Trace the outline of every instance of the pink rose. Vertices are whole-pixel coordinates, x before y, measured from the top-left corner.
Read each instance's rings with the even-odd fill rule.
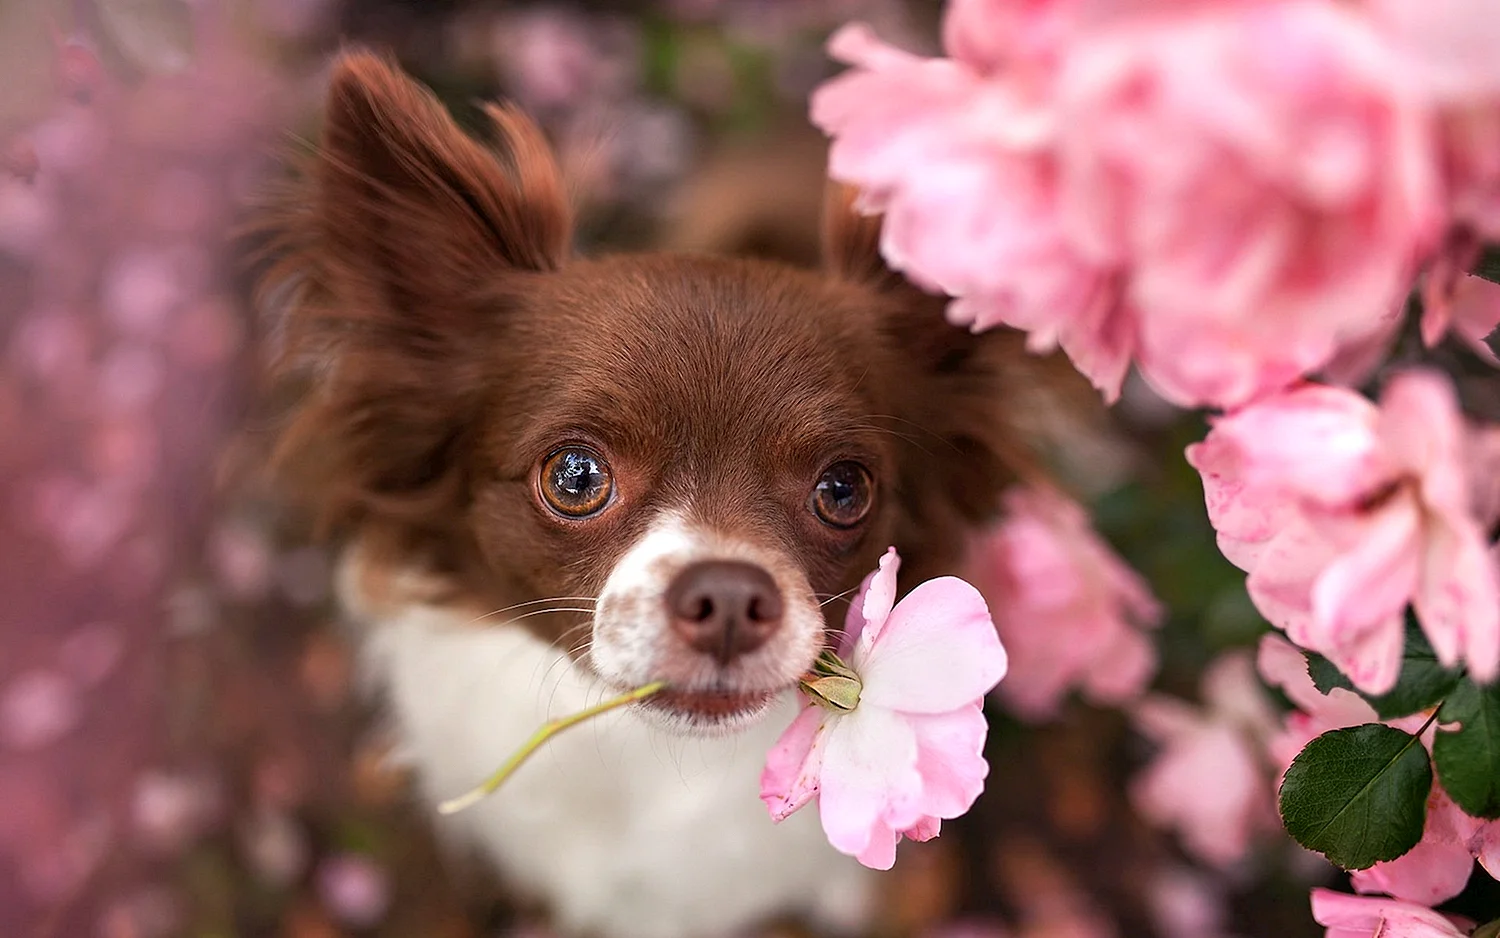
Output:
[[[1208,511],[1226,558],[1248,572],[1247,588],[1260,611],[1298,645],[1326,655],[1363,691],[1382,694],[1394,686],[1400,669],[1405,608],[1410,604],[1442,663],[1450,667],[1464,659],[1476,679],[1489,680],[1500,671],[1500,585],[1485,535],[1474,513],[1468,464],[1471,442],[1446,379],[1423,373],[1404,373],[1389,382],[1379,408],[1351,391],[1307,384],[1218,419],[1206,440],[1187,449],[1188,460],[1203,476]]]
[[[1116,705],[1137,697],[1156,670],[1155,650],[1143,630],[1159,624],[1163,612],[1144,581],[1093,531],[1082,508],[1051,489],[1015,489],[1005,495],[1006,518],[971,548],[970,577],[986,595],[1014,667],[997,694],[1013,711],[1030,720],[1052,717],[1064,694],[1078,686],[1089,699]]]
[[[890,869],[901,837],[924,841],[938,834],[941,821],[963,815],[980,793],[989,768],[982,754],[987,728],[982,707],[984,697],[1006,673],[1007,659],[981,595],[964,581],[949,576],[921,583],[897,604],[895,598],[899,557],[892,547],[851,605],[838,652],[862,682],[856,707],[839,713],[810,702],[770,751],[761,780],[761,797],[777,822],[818,798],[823,829],[834,847],[873,868]]]
[[[1353,6],[1317,0],[1275,0],[1255,3],[1177,3],[1160,12],[1123,15],[1074,39],[1058,82],[1062,199],[1069,230],[1095,262],[1129,267],[1128,302],[1140,311],[1139,362],[1145,377],[1169,399],[1183,405],[1235,406],[1286,385],[1327,362],[1340,343],[1368,334],[1406,289],[1419,254],[1433,246],[1442,228],[1432,138],[1423,112],[1403,93],[1386,46]]]
[[[1318,923],[1327,927],[1326,938],[1462,938],[1466,933],[1445,916],[1425,907],[1393,899],[1351,896],[1326,889],[1313,889],[1311,895],[1313,917]]]
[[[1409,0],[1364,0],[1365,12],[1399,55],[1402,83],[1419,95],[1436,120],[1449,208],[1457,224],[1470,226],[1489,238],[1500,237],[1500,59],[1494,52],[1500,45],[1500,23],[1489,0],[1435,0],[1429,3],[1414,3]]]
[[[943,23],[943,45],[950,56],[984,74],[1052,64],[1061,53],[1070,28],[1081,12],[1077,0],[948,0]]]
[[[1214,866],[1225,867],[1244,859],[1257,834],[1279,830],[1269,769],[1262,754],[1263,740],[1275,730],[1276,720],[1248,653],[1235,652],[1218,659],[1203,676],[1203,709],[1163,695],[1150,695],[1130,710],[1137,729],[1161,747],[1159,754],[1131,786],[1132,801],[1144,817],[1157,824],[1177,830],[1188,852]]]
[[[1387,35],[1400,52],[1410,80],[1416,80],[1432,98],[1453,101],[1500,98],[1500,59],[1494,52],[1500,45],[1500,21],[1495,18],[1495,8],[1489,0],[1425,0],[1421,4],[1405,0],[1363,0],[1362,5],[1370,19]]]
[[[885,212],[881,251],[890,265],[919,285],[955,296],[949,319],[981,330],[1004,322],[1030,331],[1033,351],[1048,351],[1060,345],[1110,400],[1116,397],[1134,349],[1134,321],[1122,306],[1114,276],[1084,259],[1065,236],[1058,212],[1057,172],[1051,146],[1056,130],[1055,117],[1040,88],[1017,77],[984,74],[961,61],[920,58],[880,43],[866,27],[849,26],[835,35],[828,46],[832,55],[855,66],[814,93],[811,119],[834,138],[830,153],[830,176],[859,186],[865,209]],[[958,4],[950,14],[949,27],[979,10],[1000,4]],[[1002,52],[987,47],[964,53],[984,69]],[[977,30],[952,27],[949,39],[962,35],[981,43]]]

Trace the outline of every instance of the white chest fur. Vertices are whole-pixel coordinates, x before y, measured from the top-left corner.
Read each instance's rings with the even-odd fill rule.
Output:
[[[706,740],[669,735],[626,712],[609,714],[553,740],[497,794],[460,815],[442,820],[445,833],[478,846],[512,883],[548,902],[561,931],[610,938],[710,938],[744,929],[770,916],[802,914],[839,931],[859,926],[869,905],[870,873],[826,845],[813,806],[780,825],[773,825],[758,797],[758,780],[765,753],[794,712],[789,698],[760,723],[734,736]],[[439,606],[411,605],[363,626],[363,664],[384,698],[428,806],[466,790],[491,772],[543,722],[600,701],[603,688],[557,649],[514,625],[479,628],[466,615]]]

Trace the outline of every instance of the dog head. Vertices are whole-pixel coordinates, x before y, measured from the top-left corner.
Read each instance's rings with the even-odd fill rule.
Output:
[[[582,643],[561,616],[531,616],[526,626],[562,644],[618,689],[663,679],[671,685],[649,707],[679,727],[702,731],[740,726],[803,674],[844,612],[824,618],[823,603],[856,587],[888,544],[902,549],[908,582],[945,572],[957,559],[966,529],[990,518],[1020,456],[1009,414],[1024,366],[1014,337],[998,333],[974,336],[944,323],[941,300],[915,291],[880,264],[878,220],[855,214],[847,192],[831,190],[823,234],[825,266],[817,272],[740,259],[664,254],[591,258],[572,257],[569,207],[555,162],[537,128],[516,112],[491,107],[489,141],[467,137],[432,96],[378,57],[356,53],[343,56],[333,72],[324,137],[301,189],[279,214],[281,260],[270,281],[292,288],[281,340],[281,372],[299,377],[302,391],[279,442],[276,465],[325,521],[432,571],[467,599],[497,605],[570,596],[597,600]]]

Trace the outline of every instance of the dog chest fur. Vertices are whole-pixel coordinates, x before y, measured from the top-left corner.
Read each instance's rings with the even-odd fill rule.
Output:
[[[795,711],[789,694],[765,720],[741,733],[722,738],[687,738],[663,732],[628,712],[611,714],[562,735],[543,748],[497,795],[443,822],[444,833],[476,848],[517,886],[547,901],[561,930],[626,938],[698,938],[743,930],[770,916],[804,913],[828,928],[855,928],[865,916],[871,874],[827,846],[813,808],[774,826],[757,796],[764,755]],[[543,722],[598,702],[606,692],[558,648],[513,625],[479,627],[466,612],[434,605],[414,604],[383,611],[380,621],[361,621],[362,661],[368,679],[378,685],[400,738],[400,755],[415,767],[424,804],[429,806],[466,790],[492,771]]]

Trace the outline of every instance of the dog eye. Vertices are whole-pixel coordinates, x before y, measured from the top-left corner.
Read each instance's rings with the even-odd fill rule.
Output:
[[[547,504],[555,511],[567,517],[584,517],[600,511],[608,503],[612,490],[612,475],[608,465],[600,455],[585,447],[569,447],[557,451],[547,458],[541,467],[540,490]]]
[[[837,528],[850,528],[861,522],[868,513],[872,503],[872,482],[868,471],[856,461],[842,461],[828,467],[815,486],[811,498],[811,508],[824,523]]]

